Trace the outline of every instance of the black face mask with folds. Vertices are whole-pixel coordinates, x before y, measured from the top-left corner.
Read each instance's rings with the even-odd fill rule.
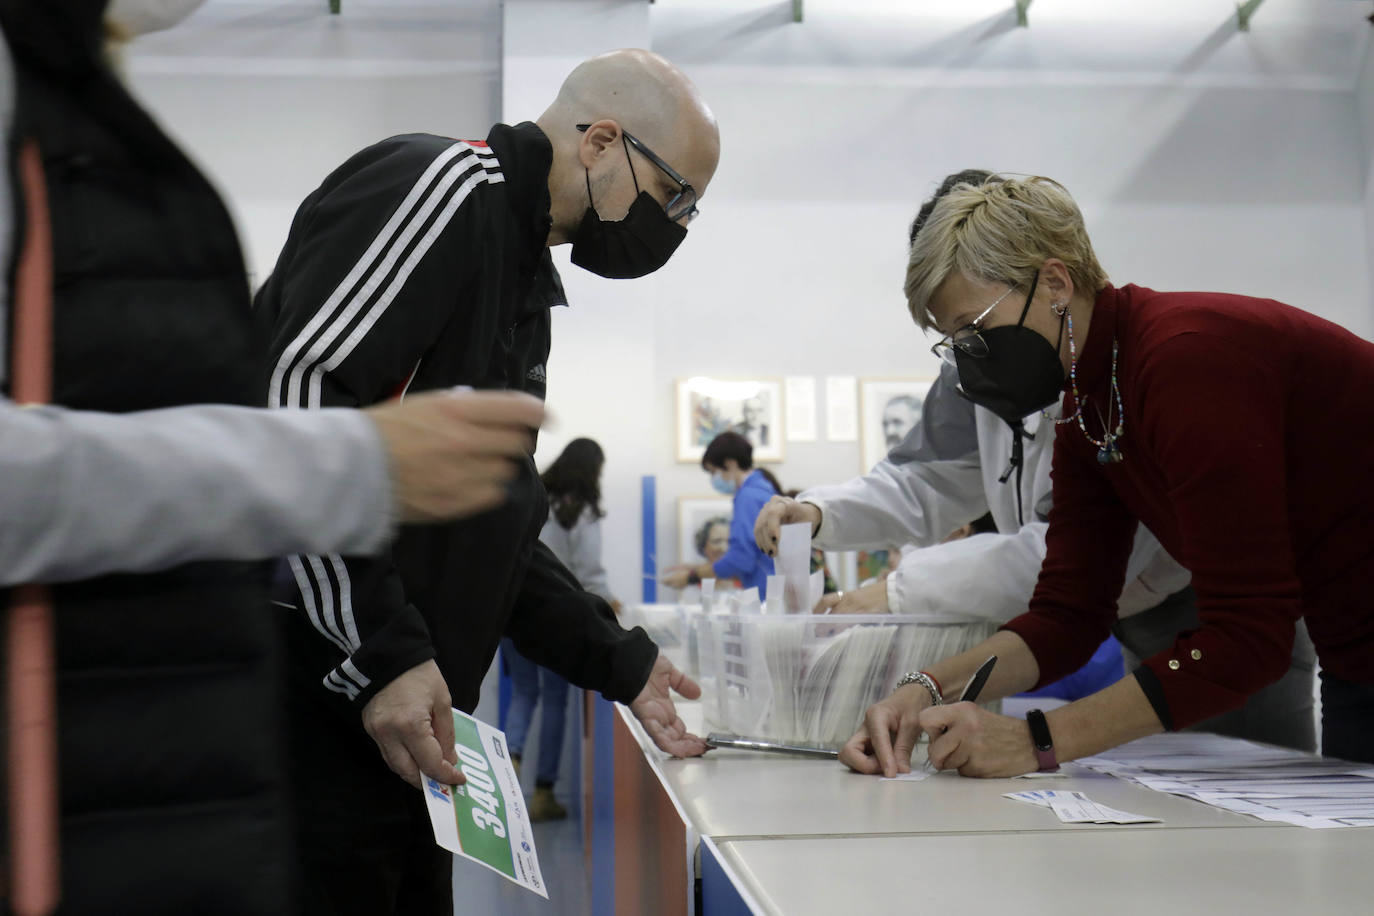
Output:
[[[1017,324],[979,331],[989,350],[985,357],[974,357],[956,348],[954,352],[961,391],[972,402],[987,409],[1014,426],[1028,415],[1053,405],[1059,398],[1065,375],[1058,351],[1065,325],[1061,316],[1059,342],[1052,346],[1041,334],[1024,326],[1024,320],[1035,291],[1035,282]]]
[[[669,219],[661,204],[645,191],[641,191],[623,219],[618,221],[602,221],[594,207],[589,205],[572,240],[571,260],[574,264],[604,277],[618,279],[638,278],[653,272],[665,264],[685,238],[687,229]]]

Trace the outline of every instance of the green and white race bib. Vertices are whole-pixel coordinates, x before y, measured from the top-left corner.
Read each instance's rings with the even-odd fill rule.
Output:
[[[449,787],[425,776],[424,792],[436,840],[440,846],[502,874],[510,880],[548,899],[540,870],[526,804],[502,732],[454,708],[455,744],[459,759],[459,768],[467,780],[466,785]]]

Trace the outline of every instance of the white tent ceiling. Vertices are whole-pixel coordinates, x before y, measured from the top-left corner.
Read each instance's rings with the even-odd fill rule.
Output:
[[[1235,0],[1032,0],[1028,29],[1017,28],[1013,0],[804,0],[804,20],[794,23],[792,0],[656,0],[652,10],[654,48],[682,65],[807,72],[806,78],[862,79],[864,73],[922,81],[937,72],[955,80],[1026,78],[1088,82],[1151,82],[1181,80],[1244,85],[1258,84],[1339,90],[1353,88],[1374,30],[1366,20],[1374,6],[1369,0],[1265,0],[1255,14],[1250,32],[1237,30]],[[206,71],[222,67],[277,72],[437,72],[494,71],[500,68],[502,12],[499,0],[342,0],[342,15],[329,15],[328,0],[211,0],[179,28],[138,40],[130,58],[137,69]]]

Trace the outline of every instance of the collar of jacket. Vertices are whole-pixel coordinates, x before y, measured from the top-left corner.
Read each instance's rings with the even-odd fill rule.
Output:
[[[763,488],[772,494],[773,487],[758,469],[753,469],[741,483],[736,492],[737,495],[747,489]]]
[[[521,252],[522,267],[530,267],[537,263],[547,248],[548,234],[552,225],[551,202],[548,184],[553,152],[551,142],[536,124],[527,121],[513,126],[498,123],[487,136],[487,143],[497,155],[508,189],[508,197],[512,213],[526,246]]]
[[[1077,380],[1080,393],[1098,395],[1099,389],[1105,391],[1110,376],[1112,344],[1120,336],[1120,313],[1128,307],[1132,286],[1120,288],[1108,285],[1096,297],[1088,339],[1078,341]],[[1126,342],[1122,339],[1118,370],[1118,380],[1122,374],[1120,364],[1128,356]],[[1067,379],[1063,389],[1070,391],[1070,383]]]

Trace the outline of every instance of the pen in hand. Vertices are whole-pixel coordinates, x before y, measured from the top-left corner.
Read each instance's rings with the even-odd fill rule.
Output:
[[[957,702],[976,702],[977,698],[988,680],[997,660],[997,656],[993,655],[980,665],[961,693]],[[928,756],[924,766],[927,771],[933,772],[934,768]],[[941,735],[946,730],[942,728]]]

